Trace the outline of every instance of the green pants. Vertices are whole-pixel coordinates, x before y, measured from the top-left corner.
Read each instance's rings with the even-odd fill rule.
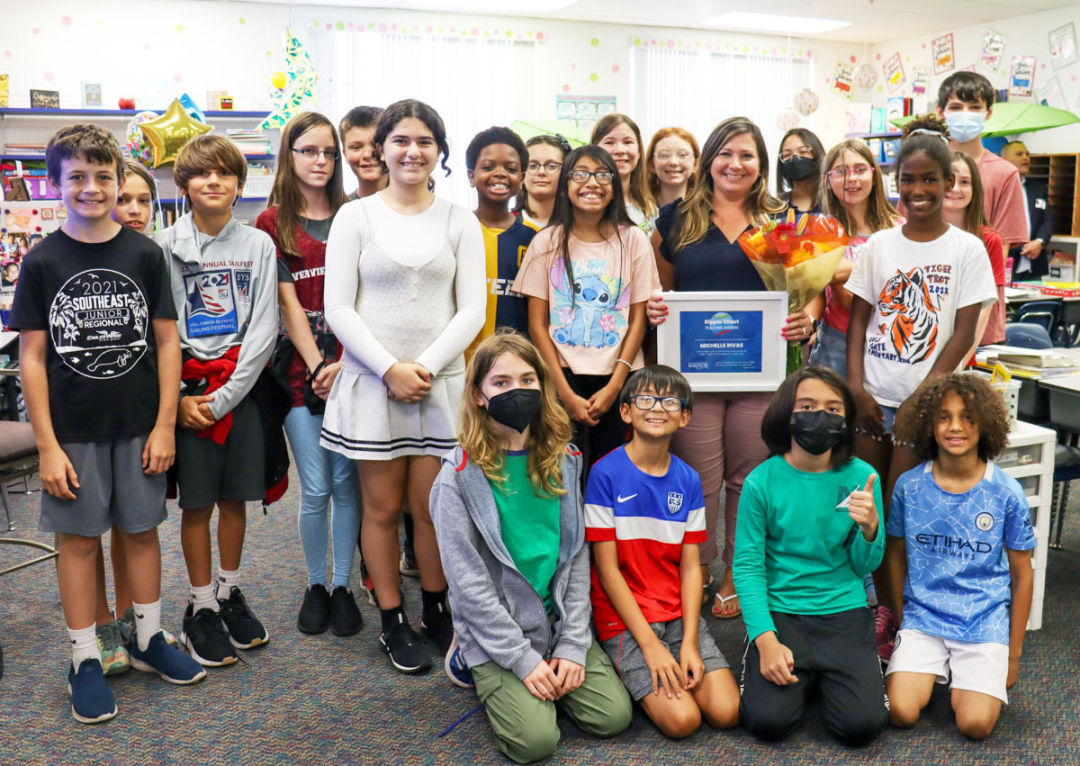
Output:
[[[587,651],[584,682],[578,689],[555,702],[541,700],[534,696],[514,674],[490,661],[472,669],[477,692],[496,736],[499,747],[505,754],[518,763],[526,763],[546,758],[554,753],[560,738],[560,732],[556,723],[556,705],[560,706],[584,732],[601,737],[611,737],[627,729],[632,717],[631,701],[610,660],[595,640]]]

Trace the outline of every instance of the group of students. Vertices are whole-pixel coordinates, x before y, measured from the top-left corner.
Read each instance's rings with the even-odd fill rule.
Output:
[[[114,137],[92,125],[65,127],[48,142],[47,168],[69,211],[63,228],[28,254],[10,324],[20,331],[24,389],[41,456],[42,528],[58,534],[60,591],[73,648],[69,679],[74,717],[90,724],[117,714],[105,673],[129,665],[187,684],[270,639],[239,587],[247,502],[263,499],[273,485],[274,371],[288,383],[286,430],[301,486],[299,529],[309,578],[297,624],[303,633],[356,634],[364,625],[349,583],[358,538],[370,601],[380,609],[380,640],[396,670],[413,674],[431,668],[433,643],[454,683],[476,687],[503,752],[521,763],[546,756],[557,746],[556,701],[588,732],[610,737],[628,726],[632,697],[666,735],[684,737],[705,721],[778,739],[798,726],[811,682],[821,685],[829,729],[848,743],[868,743],[886,724],[913,725],[937,680],[951,679],[959,727],[972,738],[989,734],[1016,674],[1031,593],[1031,519],[1020,487],[988,462],[1004,445],[1009,421],[987,385],[953,372],[965,362],[999,293],[983,234],[978,168],[948,149],[954,101],[966,104],[978,74],[958,73],[944,82],[939,100],[948,124],[925,119],[909,129],[896,161],[903,218],[887,203],[878,164],[864,143],[846,140],[827,153],[809,130],[785,135],[778,164],[781,199],[769,193],[768,151],[757,125],[742,116],[722,121],[702,145],[678,127],[661,130],[643,155],[640,130],[625,114],[598,121],[590,144],[574,150],[558,135],[523,140],[504,127],[481,131],[466,148],[467,173],[479,201],[475,213],[434,195],[434,176],[449,154],[445,126],[433,108],[414,100],[352,110],[338,127],[318,113],[299,113],[284,129],[270,206],[251,229],[231,217],[247,168],[234,144],[210,134],[182,147],[172,173],[191,210],[152,240],[145,236],[155,189],[144,169],[123,161]],[[764,290],[736,240],[787,207],[835,215],[854,237],[827,293],[777,328],[789,342],[815,339],[810,368],[789,378],[777,393],[692,393],[677,371],[645,363],[644,340],[667,313],[659,290]],[[169,467],[179,491],[182,545],[192,590],[179,641],[161,630],[157,525],[163,520]],[[717,617],[744,616],[748,640],[741,687],[699,616],[714,557],[723,490],[725,571],[712,610]],[[420,634],[412,628],[401,597],[398,529],[403,509],[410,516],[421,591]],[[116,613],[106,601],[100,535],[112,528]],[[877,658],[890,625],[901,628],[884,688]],[[956,580],[976,584],[980,598],[953,603],[945,594]],[[220,562],[213,576],[210,537],[215,505]],[[360,183],[351,200],[342,192],[345,163]],[[878,576],[876,623],[864,578]],[[333,541],[333,575],[326,568],[328,537]],[[95,638],[109,624],[107,652]]]

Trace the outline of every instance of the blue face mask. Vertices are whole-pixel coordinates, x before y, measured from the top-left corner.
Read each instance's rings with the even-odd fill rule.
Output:
[[[949,130],[951,138],[958,143],[965,143],[978,138],[982,135],[985,127],[986,112],[945,112],[945,120]]]

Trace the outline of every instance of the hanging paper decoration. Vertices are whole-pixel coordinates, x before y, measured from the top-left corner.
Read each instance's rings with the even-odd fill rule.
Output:
[[[851,64],[842,61],[838,61],[833,78],[833,88],[838,91],[850,95],[852,83],[852,74],[853,68]]]
[[[1035,56],[1014,56],[1012,62],[1010,80],[1009,95],[1022,96],[1031,96],[1033,92],[1033,80],[1036,64]]]
[[[954,45],[954,39],[953,34],[949,33],[932,40],[931,44],[933,64],[935,74],[942,74],[952,70],[955,66]]]
[[[192,138],[210,132],[213,126],[196,121],[186,112],[178,99],[174,99],[164,114],[159,118],[138,124],[139,129],[144,133],[153,150],[153,168],[174,162],[181,147]]]
[[[152,111],[144,111],[135,115],[126,128],[126,137],[125,150],[128,157],[148,168],[153,167],[153,150],[146,136],[140,128],[140,124],[156,119],[160,116]]]
[[[983,45],[980,57],[981,63],[992,69],[997,67],[1001,59],[1007,40],[1006,36],[991,30],[987,30],[984,36]]]
[[[856,86],[861,89],[870,89],[877,83],[878,77],[877,72],[874,66],[868,62],[864,62],[857,67],[854,72],[853,79]]]
[[[191,117],[200,122],[205,123],[206,121],[205,115],[201,109],[196,104],[189,94],[185,93],[178,98],[180,103]]]
[[[912,93],[916,96],[921,96],[925,95],[928,87],[930,76],[930,68],[927,66],[918,66],[913,69],[912,86]]]
[[[892,93],[896,92],[905,82],[905,76],[899,52],[894,52],[884,63],[882,67],[885,77],[889,92]]]
[[[275,73],[272,79],[274,88],[271,92],[273,110],[259,126],[260,130],[280,129],[286,124],[303,102],[309,100],[314,103],[317,78],[311,58],[298,38],[287,28],[286,57],[286,73]],[[277,74],[284,74],[284,78],[278,78]]]
[[[818,95],[808,88],[804,88],[795,96],[794,107],[797,112],[804,116],[808,116],[817,110],[820,104],[820,99]]]
[[[789,109],[781,112],[777,118],[777,126],[779,130],[785,132],[799,126],[799,116],[793,111]]]

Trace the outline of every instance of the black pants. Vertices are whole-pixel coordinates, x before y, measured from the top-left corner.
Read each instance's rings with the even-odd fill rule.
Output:
[[[888,712],[880,666],[876,650],[873,614],[869,608],[860,608],[827,615],[794,615],[772,612],[778,640],[792,651],[794,658],[794,673],[800,680],[787,686],[778,686],[761,676],[759,652],[753,642],[749,643],[744,657],[743,682],[740,714],[746,729],[759,738],[769,740],[783,739],[795,731],[803,719],[808,689],[815,683],[820,686],[825,724],[831,733],[845,743],[858,746],[869,744],[881,733],[888,721]]]
[[[591,426],[572,420],[574,442],[583,451],[586,470],[583,474],[587,474],[587,468],[605,455],[625,443],[630,426],[623,422],[619,413],[619,406],[617,400],[608,411],[601,416],[597,425]],[[568,368],[561,369],[573,392],[587,400],[610,381],[610,375],[577,375]]]

